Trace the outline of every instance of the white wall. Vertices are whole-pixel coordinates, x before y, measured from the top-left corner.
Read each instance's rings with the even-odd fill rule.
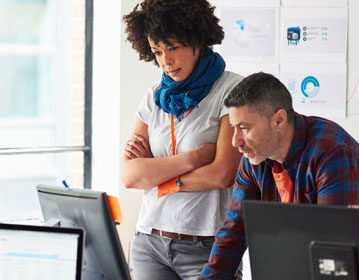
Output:
[[[135,122],[135,112],[140,101],[149,86],[160,80],[161,72],[159,68],[152,63],[146,63],[138,60],[138,54],[131,48],[130,43],[125,41],[126,36],[124,30],[124,26],[122,26],[121,33],[121,57],[122,61],[121,66],[120,106],[120,124],[121,128],[120,137],[120,143],[121,149],[123,148],[133,130]],[[135,229],[135,225],[142,198],[142,191],[125,189],[124,187],[120,187],[119,193],[122,207],[126,221],[123,228],[120,233],[126,247],[130,240],[126,238],[132,236]],[[128,14],[139,1],[135,0],[127,0],[122,3],[121,15]]]
[[[111,194],[117,195],[120,182],[119,174],[120,150],[119,140],[120,128],[119,110],[120,98],[120,73],[121,17],[120,19],[121,2],[114,0],[105,0],[101,1],[94,1],[94,34],[93,57],[93,119],[92,123],[93,127],[93,179],[92,186],[95,190],[99,189],[104,190]]]
[[[93,189],[102,189],[113,194],[118,194],[125,222],[119,228],[120,235],[125,252],[127,255],[128,245],[134,231],[142,196],[142,191],[125,189],[121,184],[120,175],[120,158],[124,145],[132,131],[135,120],[135,112],[141,98],[144,94],[148,86],[159,80],[161,73],[159,69],[151,63],[140,62],[137,55],[125,40],[124,28],[121,24],[122,15],[130,12],[139,1],[135,0],[118,1],[114,0],[95,1],[94,58],[94,97],[93,131],[94,135],[93,158]],[[346,120],[338,121],[342,126],[359,141],[359,84],[357,86],[359,75],[359,33],[355,27],[359,25],[359,0],[349,0],[348,80],[348,98],[352,97],[348,105],[348,116]]]
[[[125,42],[124,26],[121,26],[122,15],[130,12],[139,1],[131,0],[122,1],[114,0],[94,1],[94,27],[93,104],[93,190],[101,189],[111,194],[118,195],[122,212],[124,219],[124,223],[118,227],[125,254],[128,254],[128,246],[133,234],[142,197],[142,191],[128,190],[121,185],[120,176],[120,159],[124,145],[131,133],[135,122],[135,111],[148,86],[159,80],[161,73],[154,64],[140,62],[136,53],[132,49],[129,43]]]
[[[341,125],[359,142],[359,74],[359,34],[358,30],[359,18],[359,1],[355,0],[348,0],[349,10],[349,18],[348,41],[348,80],[347,101],[349,100],[347,107],[347,118],[344,120],[336,121]]]

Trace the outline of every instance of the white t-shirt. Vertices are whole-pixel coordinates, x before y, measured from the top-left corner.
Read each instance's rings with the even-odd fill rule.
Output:
[[[157,186],[149,190],[145,190],[137,226],[137,230],[144,233],[150,234],[153,228],[165,231],[202,236],[214,236],[222,224],[231,199],[232,188],[219,189],[199,192],[179,192],[157,198]],[[176,140],[176,154],[194,149],[201,144],[211,142],[217,142],[221,118],[229,112],[223,104],[225,98],[232,88],[241,81],[242,77],[237,74],[225,71],[214,84],[210,92],[199,104],[198,108],[194,108],[190,114],[180,122],[174,117],[174,132]],[[166,113],[155,104],[154,93],[159,87],[159,83],[149,90],[140,103],[137,115],[142,121],[148,125],[149,141],[153,157],[166,157],[172,155],[171,128],[170,114]]]

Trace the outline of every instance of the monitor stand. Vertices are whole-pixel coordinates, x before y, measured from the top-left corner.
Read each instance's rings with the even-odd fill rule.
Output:
[[[92,271],[91,270],[91,269],[84,267],[82,270],[83,279],[86,280],[106,280],[103,274],[98,272]]]

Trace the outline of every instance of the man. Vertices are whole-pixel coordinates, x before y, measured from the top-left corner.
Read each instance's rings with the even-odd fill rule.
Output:
[[[247,77],[236,86],[225,100],[225,106],[229,108],[230,123],[235,128],[232,143],[243,155],[237,174],[235,187],[230,208],[227,213],[224,225],[218,232],[210,255],[209,262],[203,269],[201,279],[235,279],[234,275],[246,248],[241,201],[249,200],[279,201],[289,203],[336,204],[346,205],[359,203],[359,145],[345,130],[335,123],[319,117],[307,117],[294,112],[290,93],[282,83],[272,75],[260,72]]]

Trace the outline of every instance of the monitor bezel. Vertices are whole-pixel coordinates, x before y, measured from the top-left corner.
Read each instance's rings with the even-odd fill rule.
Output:
[[[355,249],[355,260],[350,265],[355,265],[354,270],[358,275],[359,261],[358,262],[359,245],[359,227],[355,221],[359,221],[359,213],[358,209],[348,207],[344,205],[323,205],[299,203],[285,203],[250,200],[242,201],[245,232],[245,238],[248,246],[251,271],[253,280],[264,278],[269,280],[274,279],[278,280],[285,279],[299,280],[306,279],[317,279],[313,267],[310,244],[313,242],[323,244],[330,248],[332,244],[339,244],[346,245]]]
[[[112,274],[127,280],[130,279],[128,265],[123,252],[119,236],[116,228],[116,224],[112,216],[106,192],[87,189],[68,188],[48,185],[38,185],[36,187],[43,216],[46,221],[56,218],[60,221],[60,226],[67,226],[65,227],[78,226],[83,228],[86,232],[86,242],[84,248],[84,256],[83,275],[88,275],[89,278],[110,279]],[[95,203],[96,207],[96,214],[100,220],[92,221],[90,216],[86,213],[84,208],[90,207],[91,203]],[[94,232],[94,227],[98,227],[102,233],[100,241],[101,245],[94,245],[95,240],[97,244],[98,231]],[[116,267],[117,272],[113,272],[109,267]],[[95,261],[98,255],[102,256],[100,261]],[[102,248],[107,248],[106,256]],[[93,245],[89,247],[87,246],[88,242]],[[78,203],[74,204],[74,201],[79,199]],[[78,214],[74,213],[75,207]],[[57,209],[46,209],[48,207]],[[58,202],[59,198],[62,202]]]

